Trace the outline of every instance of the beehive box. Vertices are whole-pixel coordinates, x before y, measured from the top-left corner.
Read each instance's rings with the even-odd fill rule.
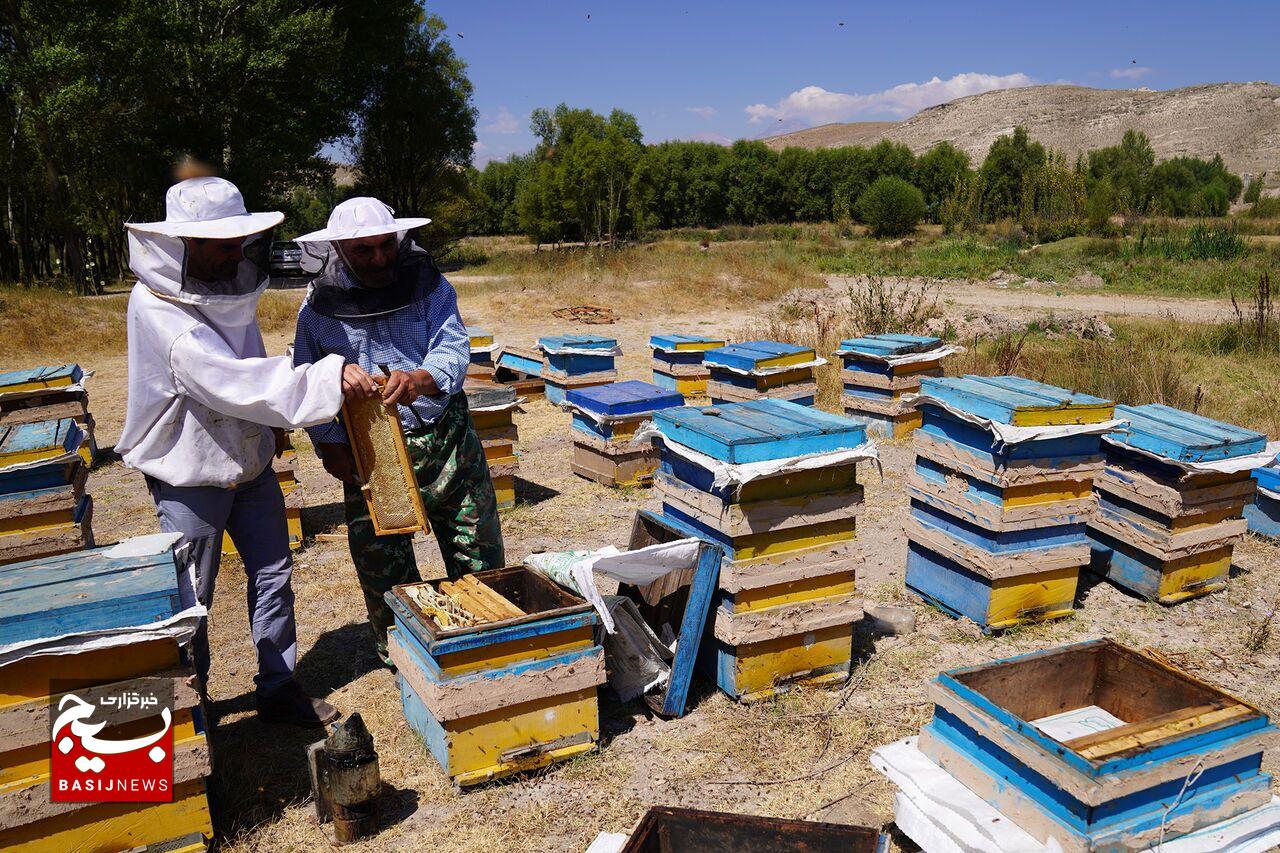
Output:
[[[512,387],[518,395],[529,397],[543,396],[545,392],[545,384],[541,376],[545,358],[541,350],[534,347],[520,347],[505,345],[496,350],[494,381]]]
[[[652,335],[648,343],[653,352],[652,379],[654,384],[664,389],[675,392],[699,402],[705,398],[710,371],[704,364],[704,355],[707,350],[725,347],[725,340],[703,336],[674,334]]]
[[[1150,656],[1106,640],[1096,640],[943,673],[927,687],[935,712],[917,742],[921,753],[1039,842],[1072,853],[1143,850],[1257,809],[1271,802],[1270,776],[1261,771],[1264,749],[1272,744],[1275,728],[1261,711]]]
[[[92,633],[103,639],[115,637],[115,645],[85,651],[19,656],[0,667],[0,848],[11,850],[120,850],[169,842],[165,849],[201,850],[212,832],[203,779],[210,771],[209,756],[190,665],[175,639],[163,637],[130,639],[128,630],[173,617],[181,608],[172,549],[155,547],[134,556],[113,556],[113,549],[100,549],[0,567],[0,645]],[[49,711],[69,692],[90,703],[96,696],[139,690],[143,683],[164,682],[171,693],[174,740],[173,803],[63,803],[50,800]],[[100,736],[115,739],[155,732],[164,724],[152,709],[124,706]]]
[[[659,453],[651,441],[636,442],[632,440],[641,425],[650,420],[656,411],[682,406],[685,400],[681,394],[642,381],[631,380],[581,389],[571,389],[566,394],[566,406],[571,409],[574,453],[570,469],[580,476],[611,487],[650,485],[659,463]]]
[[[342,408],[343,418],[361,482],[361,488],[377,535],[409,533],[430,529],[405,441],[397,407],[385,407],[380,396],[344,402]]]
[[[812,367],[817,358],[813,349],[774,341],[760,340],[731,345],[705,351],[704,363],[710,372],[707,390],[713,404],[750,401],[766,398],[783,400],[812,407],[816,399],[817,387]]]
[[[418,603],[413,587],[427,586],[439,592],[449,580],[397,586],[385,596],[396,617],[389,638],[389,653],[396,666],[406,719],[452,781],[463,787],[542,767],[599,748],[598,685],[605,681],[603,650],[593,639],[598,617],[589,604],[522,566],[476,572],[472,577],[502,597],[525,615],[483,620],[473,626],[444,628]]]
[[[514,414],[518,407],[517,392],[513,387],[483,380],[468,379],[464,385],[473,424],[481,441],[492,481],[499,510],[511,509],[515,504],[515,479],[519,469],[519,459],[516,449],[518,429],[514,421]]]
[[[921,378],[943,376],[942,359],[945,353],[940,338],[899,334],[882,334],[842,340],[837,354],[844,360],[841,378],[843,387],[842,404],[847,415],[866,422],[874,435],[892,438],[904,438],[920,425],[921,417],[910,397],[919,391]]]
[[[494,363],[493,353],[496,348],[493,334],[488,330],[476,327],[467,327],[470,351],[470,363],[488,367],[492,367]]]
[[[0,564],[32,559],[82,549],[92,545],[92,499],[86,492],[87,465],[78,451],[82,444],[80,428],[71,418],[0,427]]]
[[[11,425],[69,418],[75,421],[82,431],[82,443],[79,451],[88,465],[92,465],[96,457],[95,423],[88,407],[88,396],[83,384],[85,376],[78,364],[64,364],[0,373],[0,428]]]
[[[1227,583],[1234,546],[1248,529],[1243,514],[1256,486],[1248,469],[1217,471],[1198,466],[1259,454],[1267,448],[1264,435],[1162,405],[1117,406],[1117,415],[1129,421],[1129,430],[1105,441],[1106,469],[1095,483],[1100,508],[1089,524],[1094,556],[1091,569],[1128,590],[1164,604],[1172,604],[1222,589]]]
[[[1254,469],[1252,476],[1256,483],[1256,494],[1254,503],[1245,506],[1244,513],[1250,532],[1272,541],[1280,541],[1280,468],[1269,467]]]
[[[1101,434],[1082,429],[1053,437],[1007,442],[985,423],[1026,426],[1086,427],[1108,421],[1114,411],[1110,402],[1016,377],[969,377],[950,379],[922,378],[921,426],[913,436],[917,462],[908,480],[911,513],[904,525],[909,539],[906,588],[954,616],[970,618],[987,631],[1068,615],[1073,610],[1080,569],[1090,562],[1087,523],[1096,505],[1091,495],[1092,480],[1102,469]]]
[[[659,412],[654,419],[664,439],[658,482],[664,520],[677,530],[715,545],[724,552],[712,628],[705,637],[698,664],[728,694],[744,702],[765,698],[798,683],[835,683],[848,677],[853,623],[861,618],[861,600],[856,597],[856,518],[862,509],[863,491],[856,478],[856,461],[756,478],[737,488],[715,485],[713,471],[678,450],[677,445],[726,463],[779,461],[798,456],[858,448],[866,443],[864,424],[783,401],[761,400],[755,402]]]
[[[888,838],[875,829],[856,826],[667,807],[650,807],[622,849],[622,853],[793,853],[877,853],[888,848]]]
[[[547,400],[556,405],[562,404],[568,391],[611,383],[616,380],[615,358],[618,348],[616,339],[594,335],[571,334],[541,337],[538,341],[538,346],[546,356],[541,376],[544,381]]]

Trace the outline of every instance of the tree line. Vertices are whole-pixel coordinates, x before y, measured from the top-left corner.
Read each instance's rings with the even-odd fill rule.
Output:
[[[334,157],[350,157],[358,180],[353,190],[377,193],[407,216],[428,210],[459,221],[471,215],[465,201],[476,117],[465,69],[444,37],[444,23],[411,0],[311,0],[302,4],[272,0],[13,0],[0,8],[0,135],[4,149],[0,156],[0,280],[65,280],[84,293],[122,273],[127,262],[123,222],[164,218],[163,197],[180,161],[236,181],[251,208],[287,210],[293,230],[318,224],[341,192],[334,185]]]
[[[903,233],[923,218],[941,224],[949,231],[964,231],[986,223],[1013,219],[1042,239],[1104,229],[1114,214],[1181,216],[1223,216],[1242,191],[1241,179],[1227,170],[1220,158],[1178,157],[1158,163],[1145,134],[1127,131],[1118,145],[1082,153],[1074,162],[1036,142],[1020,127],[994,141],[980,164],[946,141],[918,155],[901,143],[883,141],[870,147],[774,150],[762,142],[741,140],[728,146],[704,142],[670,141],[645,146],[636,117],[616,109],[608,117],[561,104],[553,110],[539,109],[531,117],[538,145],[529,153],[489,163],[471,175],[473,213],[469,229],[478,234],[523,234],[539,243],[617,241],[653,230],[804,221],[852,220],[867,223],[876,233]]]

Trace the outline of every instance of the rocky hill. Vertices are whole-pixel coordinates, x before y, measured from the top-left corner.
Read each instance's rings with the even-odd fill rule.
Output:
[[[826,125],[767,138],[763,141],[775,148],[797,146],[809,148],[872,144],[884,138],[904,143],[919,153],[945,139],[969,153],[974,162],[980,161],[994,139],[1020,125],[1026,126],[1033,138],[1074,158],[1078,151],[1117,144],[1126,130],[1133,128],[1148,134],[1158,160],[1186,154],[1207,157],[1220,152],[1230,169],[1247,177],[1266,171],[1269,185],[1280,183],[1280,86],[1265,82],[1212,84],[1162,91],[1141,89],[1111,90],[1065,85],[1052,85],[990,91],[929,108],[902,122],[858,122]]]

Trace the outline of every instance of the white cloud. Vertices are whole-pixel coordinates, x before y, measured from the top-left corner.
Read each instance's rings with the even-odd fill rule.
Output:
[[[1149,67],[1132,65],[1127,67],[1112,70],[1108,73],[1110,77],[1116,79],[1137,80],[1151,73],[1153,69]]]
[[[508,135],[518,133],[521,129],[521,119],[514,114],[505,106],[500,106],[496,114],[491,117],[488,121],[480,126],[480,130],[485,132]]]
[[[807,86],[790,94],[773,105],[758,103],[744,108],[753,124],[768,120],[787,122],[803,121],[812,124],[851,120],[862,115],[888,115],[907,117],[925,108],[966,96],[992,90],[1033,85],[1035,81],[1026,74],[995,75],[975,72],[963,72],[945,80],[935,77],[923,83],[904,83],[882,91],[868,94],[849,94],[829,91],[819,86]]]
[[[694,106],[692,107],[686,107],[685,111],[692,113],[704,119],[708,119],[714,117],[718,112],[713,106]]]

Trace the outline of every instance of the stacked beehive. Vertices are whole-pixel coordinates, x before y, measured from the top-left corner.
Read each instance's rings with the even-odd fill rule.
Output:
[[[661,466],[657,479],[664,520],[682,532],[712,543],[724,551],[713,627],[705,636],[698,664],[730,696],[746,701],[767,697],[794,682],[829,683],[846,679],[850,669],[852,625],[861,618],[861,600],[855,597],[855,571],[859,555],[853,542],[864,493],[856,478],[856,463],[873,453],[860,423],[777,399],[744,403],[663,410],[653,418],[661,437]]]
[[[801,405],[813,406],[818,391],[813,368],[826,362],[817,357],[813,349],[774,341],[749,341],[705,351],[704,362],[710,373],[707,390],[713,404],[751,401],[766,398],[789,401]]]
[[[0,374],[0,427],[54,420],[73,419],[81,429],[81,444],[78,450],[87,465],[92,466],[97,454],[93,417],[88,408],[88,396],[84,384],[85,376],[78,364],[39,367]]]
[[[542,378],[542,373],[545,363],[545,357],[541,350],[536,347],[519,347],[504,345],[498,349],[495,361],[494,380],[513,388],[518,395],[528,397],[542,396],[545,392],[545,384]]]
[[[1100,505],[1088,528],[1093,545],[1093,570],[1133,592],[1166,605],[1214,592],[1226,586],[1234,546],[1247,530],[1243,509],[1253,499],[1256,483],[1250,469],[1267,458],[1265,437],[1261,434],[1165,406],[1117,406],[1117,416],[1130,422],[1127,430],[1105,440],[1106,470],[1094,483]]]
[[[303,488],[297,478],[297,469],[298,463],[297,452],[292,443],[292,433],[286,433],[283,451],[280,456],[272,458],[272,468],[276,475],[284,497],[290,548],[297,551],[302,545],[303,540],[302,521],[302,511],[305,507],[305,496]],[[222,554],[232,556],[238,555],[238,551],[228,532],[224,531],[222,546]]]
[[[944,346],[939,338],[896,334],[883,334],[842,340],[836,355],[843,359],[842,383],[843,387],[842,404],[847,415],[866,422],[872,434],[892,438],[902,438],[920,426],[921,416],[912,397],[919,391],[921,378],[943,376],[942,359],[953,350]]]
[[[704,364],[705,351],[725,346],[725,340],[702,336],[679,334],[652,335],[648,344],[653,352],[652,379],[654,384],[664,389],[677,392],[693,401],[704,401],[707,396],[707,387],[710,371]]]
[[[1250,531],[1257,535],[1273,541],[1280,541],[1280,467],[1256,467],[1252,475],[1256,483],[1256,492],[1254,503],[1245,507],[1245,517]]]
[[[467,327],[470,350],[470,363],[467,372],[467,376],[482,379],[492,379],[495,365],[494,358],[494,353],[498,348],[494,341],[494,335],[487,330],[476,327]]]
[[[92,498],[86,492],[87,464],[82,452],[85,445],[83,433],[74,419],[64,419],[0,426],[0,564],[22,561],[74,551],[92,546]]]
[[[396,617],[388,642],[407,720],[454,783],[464,787],[551,764],[599,748],[598,686],[605,681],[603,650],[592,637],[598,618],[592,606],[524,566],[480,571],[455,582],[439,581],[396,586],[385,596]]]
[[[464,385],[473,424],[481,440],[500,511],[515,506],[515,477],[519,469],[519,459],[516,449],[518,429],[514,422],[514,414],[519,405],[515,389],[506,385],[469,378]]]
[[[547,359],[541,371],[547,400],[556,405],[563,403],[568,390],[577,389],[610,383],[616,381],[615,357],[621,353],[615,339],[592,335],[571,334],[541,337],[537,345]]]
[[[1068,615],[1073,609],[1079,574],[1090,558],[1086,524],[1096,504],[1091,492],[1093,478],[1102,471],[1101,434],[1109,429],[1113,403],[1018,377],[923,378],[919,406],[924,420],[913,438],[917,461],[907,484],[912,509],[905,525],[909,541],[906,587],[951,614],[970,618],[988,631]]]
[[[633,441],[636,431],[658,411],[684,405],[682,394],[641,381],[632,380],[585,388],[568,390],[564,406],[571,411],[575,450],[570,469],[580,476],[611,487],[649,485],[659,464],[659,453],[651,440]]]
[[[927,686],[935,713],[920,735],[874,750],[871,763],[896,785],[895,824],[926,851],[966,851],[1035,853],[1108,851],[1235,852],[1273,850],[1280,841],[1280,801],[1271,799],[1271,777],[1261,770],[1265,749],[1273,743],[1276,728],[1261,711],[1172,667],[1153,654],[1134,651],[1107,640],[1096,640],[942,673]]]
[[[204,781],[210,770],[209,753],[191,666],[182,647],[194,631],[199,617],[181,610],[171,536],[163,535],[126,541],[120,545],[0,567],[0,848],[10,851],[126,850],[137,848],[189,851],[202,850],[212,833]],[[52,768],[51,715],[78,702],[98,706],[86,723],[107,723],[95,736],[113,741],[153,734],[164,729],[161,708],[170,714],[173,747],[172,802],[55,802],[50,797]],[[92,762],[84,747],[61,736],[59,753]],[[125,756],[96,755],[108,770]],[[155,705],[120,699],[156,696]]]

